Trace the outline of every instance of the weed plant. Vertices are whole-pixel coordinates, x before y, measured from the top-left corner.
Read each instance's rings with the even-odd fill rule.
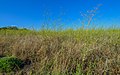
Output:
[[[18,71],[13,74],[18,75],[66,75],[119,75],[120,73],[120,29],[94,29],[83,29],[81,28],[76,30],[70,29],[63,30],[59,31],[53,30],[46,30],[46,29],[38,31],[26,30],[0,30],[0,56],[14,56],[22,60],[26,60],[26,63],[30,62],[30,63],[26,65],[23,69]]]

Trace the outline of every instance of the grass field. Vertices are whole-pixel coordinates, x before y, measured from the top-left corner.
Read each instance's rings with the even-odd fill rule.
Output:
[[[25,75],[119,75],[120,73],[120,29],[93,29],[83,29],[81,28],[76,30],[70,29],[58,31],[52,30],[43,30],[39,31],[25,30],[0,30],[0,54],[1,58],[4,57],[9,57],[13,56],[24,61],[24,67],[21,69],[15,72],[8,73],[6,74]]]

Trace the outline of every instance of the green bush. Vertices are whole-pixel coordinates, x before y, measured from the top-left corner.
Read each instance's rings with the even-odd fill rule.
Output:
[[[9,72],[19,70],[21,67],[22,69],[22,61],[21,60],[14,57],[2,57],[4,58],[0,58],[0,72]]]

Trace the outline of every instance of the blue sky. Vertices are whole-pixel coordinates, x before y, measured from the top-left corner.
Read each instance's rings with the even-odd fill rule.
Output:
[[[101,4],[101,5],[97,11],[95,17],[94,15],[93,20],[91,24],[91,25],[96,26],[100,26],[109,27],[113,25],[120,27],[120,0],[0,0],[0,27],[7,26],[14,26],[30,28],[33,27],[37,29],[38,29],[42,26],[40,25],[46,23],[50,26],[48,27],[54,27],[54,25],[60,25],[62,24],[66,26],[64,27],[75,27],[75,25],[80,26],[81,26],[81,22],[85,21],[88,22],[81,16],[81,12],[83,14],[85,14],[87,11],[92,10],[96,7]]]

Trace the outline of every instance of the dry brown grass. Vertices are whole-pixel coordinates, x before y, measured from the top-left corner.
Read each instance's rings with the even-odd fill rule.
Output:
[[[53,32],[47,31],[43,33],[44,32],[25,33],[23,32],[10,30],[9,32],[4,33],[4,31],[0,31],[1,32],[0,39],[0,56],[15,56],[20,59],[25,61],[25,65],[24,68],[16,73],[14,74],[19,75],[45,75],[49,74],[56,75],[65,75],[63,74],[72,75],[88,75],[104,75],[102,74],[109,75],[119,75],[120,73],[120,31],[118,30],[87,30],[89,31],[83,30],[71,31]]]

